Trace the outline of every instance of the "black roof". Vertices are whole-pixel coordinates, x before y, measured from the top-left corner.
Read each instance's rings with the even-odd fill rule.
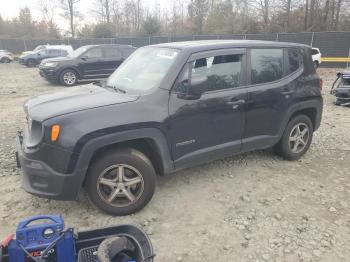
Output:
[[[296,43],[285,42],[271,41],[249,40],[201,40],[199,41],[195,41],[175,42],[158,44],[153,46],[178,49],[184,50],[188,50],[197,52],[220,48],[234,48],[255,47],[268,47],[266,48],[275,47],[301,47],[305,48],[310,46],[305,45]]]
[[[134,46],[130,45],[113,44],[96,44],[94,45],[84,45],[84,47],[92,48],[93,47],[102,47],[106,46],[109,47],[113,46],[111,47],[127,48],[135,48]]]

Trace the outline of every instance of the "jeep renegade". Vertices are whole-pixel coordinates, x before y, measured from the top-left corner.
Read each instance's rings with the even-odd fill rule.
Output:
[[[23,171],[23,186],[28,193],[43,197],[64,200],[74,200],[83,186],[93,203],[106,212],[115,215],[127,215],[142,209],[151,199],[155,191],[156,175],[167,174],[202,163],[244,152],[273,147],[278,154],[288,160],[298,159],[307,151],[312,141],[313,133],[320,125],[323,103],[321,95],[321,81],[315,71],[309,46],[298,44],[277,42],[224,40],[220,41],[203,41],[168,43],[144,47],[137,50],[103,83],[70,88],[60,92],[38,96],[26,102],[24,108],[27,115],[27,125],[17,138],[17,160]]]

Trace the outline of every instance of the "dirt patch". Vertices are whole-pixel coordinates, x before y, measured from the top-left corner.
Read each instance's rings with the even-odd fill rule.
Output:
[[[12,146],[17,130],[21,129],[24,123],[23,102],[31,96],[63,88],[49,84],[40,78],[36,69],[26,68],[16,64],[0,64],[0,237],[14,231],[18,220],[31,215],[51,213],[60,213],[65,217],[67,225],[80,230],[124,223],[140,223],[151,236],[157,255],[156,261],[255,261],[349,261],[350,253],[350,169],[349,165],[350,153],[349,131],[350,127],[350,108],[333,106],[334,97],[329,95],[330,86],[335,77],[336,69],[320,69],[319,73],[325,79],[323,92],[325,101],[323,120],[320,128],[315,134],[313,143],[309,151],[301,160],[294,162],[283,161],[270,150],[260,151],[228,158],[159,178],[156,193],[150,204],[138,214],[122,218],[105,215],[90,205],[84,193],[75,202],[60,202],[37,198],[22,191],[20,172],[16,169]]]

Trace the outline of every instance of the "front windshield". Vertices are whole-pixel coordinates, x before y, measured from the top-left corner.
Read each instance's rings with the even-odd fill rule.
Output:
[[[40,45],[36,47],[33,51],[36,52],[41,50],[46,48],[45,47],[44,45]]]
[[[68,55],[67,56],[67,57],[76,58],[78,57],[89,49],[89,47],[88,46],[85,46],[81,47],[75,50],[71,53]]]
[[[165,48],[140,48],[130,56],[128,60],[124,63],[108,78],[107,85],[111,87],[119,88],[127,92],[138,93],[146,91],[158,86],[161,82],[174,62],[178,54],[177,50]]]

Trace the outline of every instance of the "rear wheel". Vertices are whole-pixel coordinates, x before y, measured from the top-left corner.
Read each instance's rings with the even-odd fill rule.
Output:
[[[315,69],[316,69],[320,66],[319,65],[318,61],[314,61],[313,64]]]
[[[73,70],[69,69],[65,69],[60,75],[60,83],[66,86],[71,86],[75,85],[78,81],[78,77],[77,73]]]
[[[310,118],[305,115],[298,115],[291,119],[286,128],[279,143],[275,146],[275,150],[277,154],[288,160],[296,160],[306,153],[309,148],[312,141],[313,133],[313,126]]]
[[[101,157],[94,161],[88,171],[86,182],[86,187],[90,200],[98,207],[107,213],[120,216],[132,214],[142,209],[151,199],[155,191],[156,177],[155,171],[149,159],[141,152],[130,148],[109,151]]]

